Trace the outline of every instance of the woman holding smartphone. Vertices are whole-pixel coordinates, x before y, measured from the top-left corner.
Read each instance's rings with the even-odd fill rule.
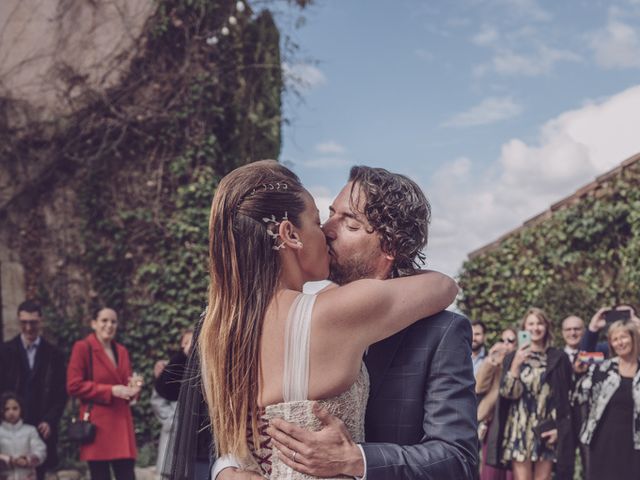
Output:
[[[609,349],[615,356],[598,365],[593,365],[585,376],[580,379],[575,392],[575,399],[580,403],[589,402],[589,416],[583,424],[580,438],[583,443],[589,446],[590,461],[586,479],[591,480],[607,478],[622,480],[637,479],[640,471],[640,387],[639,348],[640,334],[635,324],[630,321],[616,321],[609,326],[608,337]]]
[[[505,400],[500,402],[499,415],[500,425],[504,425],[503,436],[500,443],[502,460],[506,465],[511,461],[514,480],[550,480],[554,461],[557,462],[556,479],[571,479],[574,455],[571,451],[571,429],[569,395],[572,371],[568,357],[564,352],[551,346],[551,323],[544,312],[537,308],[530,308],[522,319],[518,350],[505,357],[499,395]]]

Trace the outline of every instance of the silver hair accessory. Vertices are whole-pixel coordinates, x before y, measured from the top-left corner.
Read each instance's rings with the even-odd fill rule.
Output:
[[[284,191],[288,189],[288,185],[283,182],[276,182],[275,184],[271,183],[266,183],[252,189],[249,195],[252,195],[259,191]]]
[[[263,217],[262,219],[267,225],[267,234],[274,239],[274,245],[272,249],[277,251],[286,247],[283,241],[278,246],[277,242],[280,235],[277,228],[282,222],[288,220],[288,212],[285,211],[284,215],[280,221],[277,221],[275,215],[271,215],[271,217]]]

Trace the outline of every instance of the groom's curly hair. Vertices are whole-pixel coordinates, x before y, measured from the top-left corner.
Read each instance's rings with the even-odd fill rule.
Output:
[[[426,247],[428,239],[428,229],[431,217],[431,207],[420,187],[413,181],[404,175],[392,173],[384,169],[364,166],[355,166],[351,168],[349,180],[352,184],[352,194],[355,187],[365,194],[366,202],[363,213],[371,225],[372,231],[380,236],[381,248],[385,253],[393,255],[395,259],[391,277],[411,275],[418,268],[425,263],[425,256],[422,250]]]

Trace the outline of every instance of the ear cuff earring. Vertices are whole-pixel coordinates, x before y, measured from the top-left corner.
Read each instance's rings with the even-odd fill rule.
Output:
[[[277,243],[280,236],[277,228],[283,221],[288,220],[288,213],[285,211],[284,215],[280,221],[276,221],[275,215],[271,215],[271,217],[263,217],[262,219],[267,225],[267,234],[273,238],[274,244],[271,249],[278,251],[285,248],[284,241],[279,244]]]

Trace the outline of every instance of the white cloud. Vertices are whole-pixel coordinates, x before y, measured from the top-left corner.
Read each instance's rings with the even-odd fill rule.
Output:
[[[525,17],[530,20],[541,21],[547,21],[551,19],[552,15],[538,4],[536,0],[498,0],[498,4],[503,4],[508,7],[514,12],[520,16]]]
[[[605,68],[627,68],[640,67],[640,37],[634,28],[620,21],[611,18],[605,28],[596,32],[592,35],[590,43],[595,55],[596,62],[601,66]]]
[[[329,168],[343,167],[351,164],[350,160],[342,157],[336,156],[325,156],[314,158],[300,162],[301,165],[308,168],[322,169]]]
[[[488,25],[484,25],[480,31],[471,38],[471,41],[475,44],[479,46],[487,46],[495,44],[499,37],[498,31],[493,27]]]
[[[490,97],[485,99],[477,105],[464,112],[456,114],[442,124],[445,126],[454,127],[463,127],[484,125],[493,123],[517,116],[522,112],[522,106],[509,97]]]
[[[425,191],[433,204],[433,220],[428,258],[431,266],[451,274],[456,273],[469,252],[494,240],[573,192],[599,175],[611,169],[630,156],[640,152],[640,138],[637,127],[640,123],[640,85],[602,100],[588,102],[580,108],[564,113],[542,125],[537,143],[527,143],[519,139],[512,139],[503,144],[500,156],[490,167],[480,172],[469,158],[459,158],[441,168],[426,185]]]
[[[433,53],[421,48],[417,48],[414,52],[417,57],[422,60],[426,61],[430,61],[434,59],[435,57]]]
[[[577,62],[581,61],[581,57],[571,51],[556,49],[541,45],[536,51],[530,54],[517,53],[512,50],[504,49],[497,51],[490,63],[478,66],[474,70],[474,75],[479,76],[483,75],[491,71],[503,75],[511,75],[538,76],[550,73],[556,64],[560,62]]]
[[[324,154],[344,154],[346,151],[345,147],[338,143],[332,140],[328,140],[328,141],[320,143],[315,146],[315,150],[319,153]]]
[[[325,85],[327,81],[326,77],[320,69],[313,65],[305,63],[298,63],[291,65],[283,62],[282,67],[286,82],[291,83],[297,86],[305,89],[309,89],[320,86]]]

